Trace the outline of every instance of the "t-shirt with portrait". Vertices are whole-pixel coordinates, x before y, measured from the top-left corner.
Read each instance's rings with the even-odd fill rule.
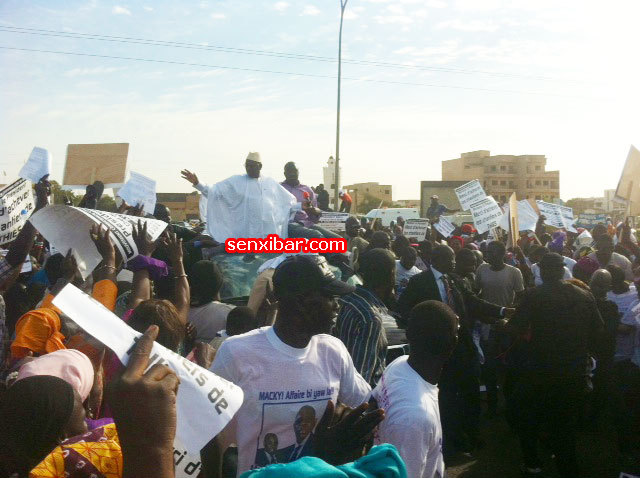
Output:
[[[367,382],[356,372],[351,358],[344,344],[337,338],[323,334],[314,336],[306,348],[294,348],[281,341],[272,327],[264,327],[242,335],[231,337],[223,343],[216,355],[211,371],[241,387],[244,393],[244,400],[240,409],[221,435],[223,447],[233,442],[238,444],[238,475],[248,470],[258,468],[274,462],[287,463],[301,457],[313,454],[315,426],[323,415],[328,400],[339,401],[354,408],[365,401],[371,390]]]

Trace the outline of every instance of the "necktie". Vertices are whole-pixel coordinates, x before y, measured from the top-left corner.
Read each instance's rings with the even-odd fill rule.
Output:
[[[298,457],[299,452],[300,452],[302,445],[299,445],[295,447],[290,457],[290,461],[295,461]]]
[[[447,305],[455,312],[456,310],[453,294],[453,293],[449,279],[444,275],[440,277],[445,286],[446,300]]]

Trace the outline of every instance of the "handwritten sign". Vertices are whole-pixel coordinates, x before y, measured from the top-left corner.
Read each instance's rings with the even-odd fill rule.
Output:
[[[180,383],[177,399],[177,430],[176,437],[190,454],[196,454],[216,435],[223,429],[239,409],[243,401],[243,391],[232,383],[217,376],[156,342],[152,348],[149,367],[159,363],[169,366],[179,377]],[[53,300],[53,304],[80,326],[86,332],[110,348],[124,365],[127,364],[135,342],[142,335],[133,329],[102,305],[69,283]]]
[[[345,224],[347,219],[350,215],[349,213],[331,212],[323,212],[319,220],[319,225],[326,229],[330,231],[339,233],[341,232],[345,232]]]
[[[470,210],[471,205],[483,199],[487,196],[479,180],[476,179],[465,184],[459,187],[454,190],[461,205],[462,210]]]
[[[0,191],[0,244],[5,244],[14,240],[34,210],[35,206],[30,182],[24,179],[21,179],[9,185]]]
[[[405,223],[403,230],[403,235],[409,238],[414,238],[418,241],[422,241],[425,239],[429,226],[429,219],[408,219]]]
[[[19,173],[19,177],[26,179],[34,183],[38,182],[45,176],[50,174],[52,161],[52,157],[48,150],[44,149],[45,148],[34,147],[26,163],[24,164]]]
[[[97,210],[57,205],[52,205],[40,210],[32,216],[31,222],[55,249],[63,251],[73,250],[78,264],[78,268],[84,279],[89,275],[102,259],[89,235],[89,231],[92,225],[101,224],[110,230],[112,241],[125,263],[139,254],[132,236],[132,226],[139,220],[147,224],[147,231],[152,240],[156,240],[168,225],[160,220],[141,218]]]
[[[498,226],[503,216],[502,210],[493,197],[487,197],[471,205],[471,211],[475,227],[480,234],[488,231],[493,228]]]
[[[117,195],[121,198],[130,206],[142,205],[143,209],[146,214],[153,214],[156,203],[156,181],[146,176],[132,171],[129,179],[125,185],[118,191]]]

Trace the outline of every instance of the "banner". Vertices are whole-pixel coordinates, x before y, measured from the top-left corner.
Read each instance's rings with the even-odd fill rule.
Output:
[[[414,238],[418,241],[422,241],[425,239],[429,226],[429,219],[407,219],[405,223],[403,230],[403,235],[408,238]]]
[[[30,182],[24,179],[20,179],[1,190],[0,191],[0,245],[5,244],[14,240],[35,209],[35,205]]]
[[[152,349],[149,367],[158,363],[167,365],[178,375],[180,382],[176,405],[177,413],[177,428],[176,439],[193,455],[197,456],[202,448],[225,427],[241,406],[243,401],[242,389],[155,342]],[[105,307],[69,283],[53,300],[53,304],[90,335],[110,348],[118,357],[123,364],[127,364],[135,342],[141,335]]]
[[[580,213],[576,221],[575,225],[586,228],[591,228],[598,224],[606,224],[606,220],[607,214],[584,213]]]
[[[117,195],[121,198],[130,206],[136,206],[139,204],[143,205],[143,211],[147,214],[153,215],[156,203],[156,181],[141,174],[131,171],[129,181],[118,191]]]
[[[445,216],[440,216],[437,222],[433,224],[433,227],[442,235],[446,238],[450,237],[453,233],[456,227],[453,223],[451,223]]]
[[[52,161],[51,153],[45,149],[37,147],[34,147],[26,163],[24,164],[19,173],[19,177],[26,179],[34,183],[38,183],[42,177],[50,174]]]
[[[153,219],[142,218],[96,210],[59,205],[53,205],[42,209],[31,217],[31,222],[55,249],[64,254],[71,248],[77,261],[79,270],[83,278],[87,277],[99,263],[102,259],[89,235],[90,228],[95,224],[102,224],[111,231],[111,240],[125,262],[138,255],[138,251],[132,236],[132,226],[140,220],[147,225],[147,231],[152,240],[156,240],[168,225],[164,222]]]
[[[496,202],[494,198],[489,196],[471,205],[471,211],[476,229],[481,234],[499,225],[501,220],[503,217],[503,213],[500,207]]]
[[[321,217],[320,215],[319,224],[320,226],[332,232],[340,233],[345,231],[345,223],[347,219],[350,215],[349,213],[333,212],[325,212],[323,211]]]
[[[457,196],[461,206],[461,209],[465,211],[469,210],[472,204],[477,202],[483,199],[487,196],[480,182],[476,179],[465,184],[459,187],[454,190]]]

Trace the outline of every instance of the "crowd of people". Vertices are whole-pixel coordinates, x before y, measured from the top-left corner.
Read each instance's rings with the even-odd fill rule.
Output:
[[[459,225],[448,239],[431,227],[421,240],[404,236],[401,216],[388,227],[350,215],[341,234],[323,228],[319,219],[328,207],[328,191],[301,184],[295,163],[285,164],[283,182],[261,176],[262,158],[251,152],[245,162],[246,173],[207,187],[186,168],[181,175],[203,194],[207,206],[205,227],[197,231],[171,224],[171,210],[159,203],[152,217],[168,223],[162,237],[151,241],[140,206],[124,204],[117,212],[129,215],[138,255],[125,262],[114,246],[109,229],[97,224],[87,231],[102,261],[85,279],[79,274],[75,250],[56,252],[28,221],[0,259],[0,477],[173,477],[176,402],[181,387],[175,372],[165,365],[148,366],[154,341],[243,389],[244,402],[228,424],[200,451],[199,474],[204,477],[442,477],[457,457],[472,455],[484,447],[480,417],[503,413],[519,442],[524,476],[544,476],[545,454],[552,456],[561,477],[581,477],[581,464],[576,452],[576,433],[581,423],[603,421],[615,427],[621,461],[637,465],[640,451],[640,281],[640,247],[629,221],[597,225],[585,234],[546,227],[541,215],[535,231],[522,231],[516,244],[504,235],[479,234],[471,224]],[[277,255],[261,266],[246,300],[229,304],[220,296],[224,284],[235,279],[211,257],[224,254],[224,241],[231,237],[265,237],[269,234],[309,238],[346,238],[348,253]],[[67,284],[74,284],[142,334],[126,367],[103,343],[83,331],[51,301]],[[36,211],[48,206],[50,190],[46,176],[35,187]],[[448,209],[434,198],[428,214],[433,223]],[[26,258],[32,262],[32,272],[20,272]],[[95,193],[80,206],[96,207]]]

